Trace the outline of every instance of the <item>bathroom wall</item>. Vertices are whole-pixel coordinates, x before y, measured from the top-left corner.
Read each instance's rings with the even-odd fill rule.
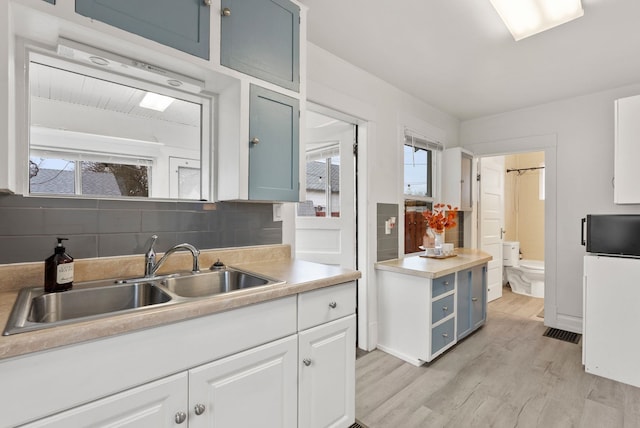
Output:
[[[175,244],[188,242],[201,249],[273,244],[282,244],[282,222],[273,222],[273,211],[272,204],[218,202],[219,203],[103,200],[89,199],[25,197],[17,195],[0,195],[0,264],[23,262],[42,261],[52,253],[57,236],[70,238],[65,245],[69,254],[76,258],[86,258],[122,255],[143,254],[148,246],[150,236],[157,233],[156,251],[163,252]]]
[[[544,200],[540,200],[539,190],[541,170],[525,171],[519,175],[515,172],[506,173],[505,182],[505,226],[506,232],[505,241],[519,241],[523,259],[544,260]],[[505,156],[505,169],[513,169],[537,167],[544,163],[544,152],[537,152]]]

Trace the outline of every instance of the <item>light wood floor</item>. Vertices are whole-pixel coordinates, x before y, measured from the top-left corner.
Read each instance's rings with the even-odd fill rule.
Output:
[[[517,295],[505,288],[504,297],[488,304],[488,320],[485,326],[427,366],[417,367],[377,350],[361,356],[356,362],[356,418],[369,428],[450,427],[571,427],[623,428],[640,427],[640,389],[585,373],[581,361],[581,346],[542,336],[546,328],[537,314],[542,310],[543,300]]]

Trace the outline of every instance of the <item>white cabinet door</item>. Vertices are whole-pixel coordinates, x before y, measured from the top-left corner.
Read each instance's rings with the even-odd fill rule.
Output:
[[[186,426],[188,378],[186,373],[181,373],[122,392],[23,426],[30,428],[42,427],[53,428],[85,427],[116,428],[160,428]],[[176,421],[184,418],[180,426]],[[180,411],[185,415],[181,419]]]
[[[298,426],[306,428],[335,427],[349,427],[355,420],[355,314],[299,333],[299,421]]]
[[[638,310],[638,301],[640,301],[640,261],[633,258],[612,257],[589,255],[584,257],[584,283],[585,287],[584,304],[585,310],[584,314],[583,359],[586,372],[635,386],[640,388],[640,372],[637,365],[640,360],[640,343],[636,340],[637,328],[640,323],[640,314]]]
[[[640,96],[635,96],[615,100],[615,130],[614,173],[614,204],[633,204],[640,203],[640,187],[637,183],[640,178],[640,170],[637,164],[637,160],[640,155],[640,147],[637,143],[640,133]]]
[[[296,363],[297,349],[297,337],[294,335],[289,337],[189,370],[189,428],[207,427],[212,428],[266,427],[296,428],[297,402]]]
[[[473,208],[473,197],[472,190],[473,178],[472,174],[473,166],[473,154],[459,147],[455,147],[443,151],[442,159],[443,181],[441,202],[455,206],[464,211],[471,211]]]

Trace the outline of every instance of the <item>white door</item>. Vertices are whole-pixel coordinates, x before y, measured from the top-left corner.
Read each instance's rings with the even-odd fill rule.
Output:
[[[30,428],[104,427],[117,428],[166,428],[179,426],[176,421],[181,420],[185,422],[188,416],[188,405],[187,401],[188,383],[187,373],[181,373],[107,397],[23,426]]]
[[[355,314],[299,333],[299,427],[312,428],[341,428],[350,426],[355,420]]]
[[[488,263],[487,284],[488,291],[487,296],[488,302],[502,297],[503,250],[502,246],[504,229],[504,180],[505,172],[503,156],[481,158],[479,162],[480,177],[479,190],[480,194],[479,203],[479,248],[493,256],[493,260]]]
[[[306,113],[306,139],[304,147],[307,167],[306,178],[306,201],[298,203],[296,219],[296,258],[309,261],[335,265],[355,269],[355,160],[353,149],[356,137],[355,133],[356,127],[353,123],[327,115],[326,109],[321,113],[309,110]]]
[[[297,408],[297,337],[294,335],[289,337],[189,370],[189,428],[212,428],[265,427],[296,428]]]
[[[199,200],[202,198],[201,189],[201,169],[199,160],[173,157],[169,157],[170,167],[170,192],[169,196],[173,198]]]

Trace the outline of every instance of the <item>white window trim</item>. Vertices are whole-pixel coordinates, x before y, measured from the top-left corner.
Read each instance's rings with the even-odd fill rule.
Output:
[[[440,171],[441,167],[443,146],[440,142],[420,134],[408,128],[404,128],[402,139],[400,159],[402,159],[402,170],[401,189],[400,194],[402,195],[403,203],[407,200],[416,200],[435,203],[440,196],[440,190],[441,176]],[[428,196],[410,195],[405,193],[404,184],[404,146],[409,145],[410,142],[422,148],[428,149],[432,151],[432,196]]]

